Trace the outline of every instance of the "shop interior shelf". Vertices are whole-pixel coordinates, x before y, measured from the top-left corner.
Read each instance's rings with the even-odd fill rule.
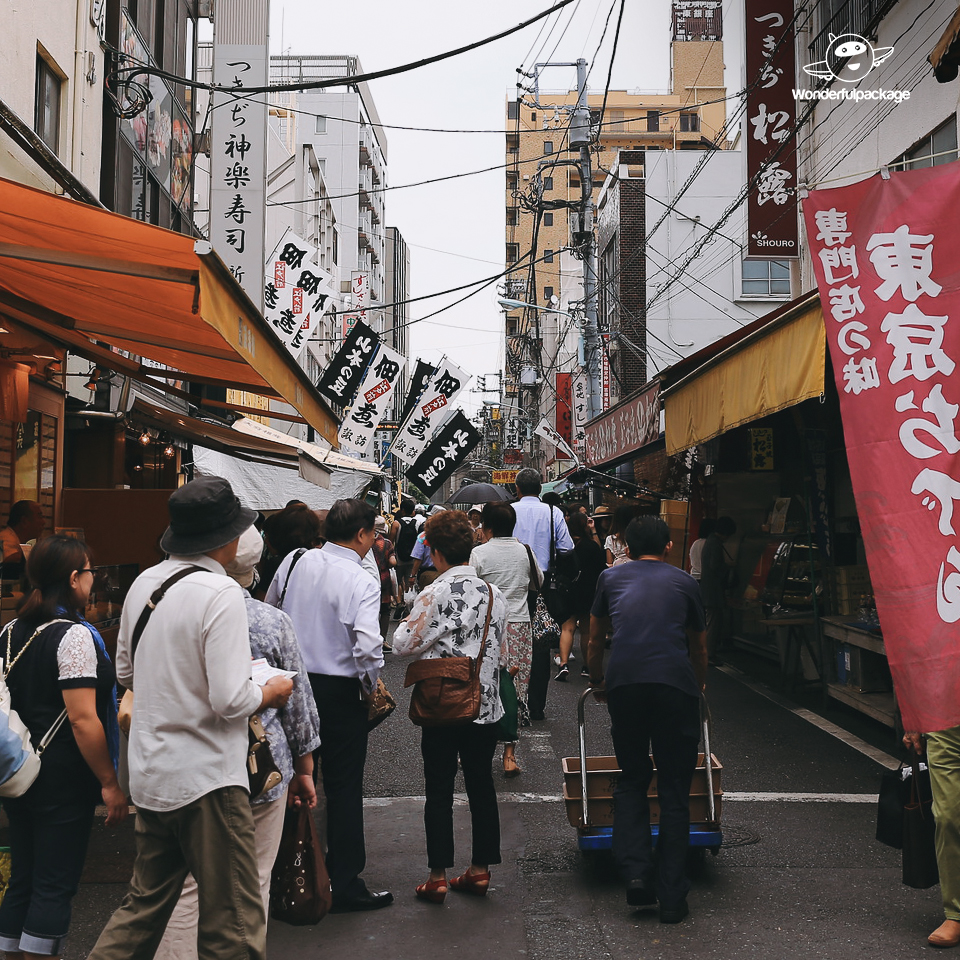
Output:
[[[890,693],[859,693],[842,684],[832,683],[826,687],[830,696],[879,721],[889,726],[894,726],[896,709],[894,695]]]
[[[832,639],[868,650],[885,656],[885,648],[882,637],[863,629],[853,626],[852,623],[856,622],[856,618],[825,617],[821,618],[824,635]]]

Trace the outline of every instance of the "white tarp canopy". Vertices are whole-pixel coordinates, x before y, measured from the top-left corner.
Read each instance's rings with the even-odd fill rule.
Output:
[[[195,473],[199,475],[218,476],[227,479],[244,505],[256,510],[269,511],[281,509],[291,500],[301,500],[313,509],[327,509],[338,499],[347,499],[357,497],[371,481],[371,475],[350,470],[334,470],[330,475],[330,488],[326,489],[302,478],[296,466],[286,467],[247,462],[196,444],[193,449]]]

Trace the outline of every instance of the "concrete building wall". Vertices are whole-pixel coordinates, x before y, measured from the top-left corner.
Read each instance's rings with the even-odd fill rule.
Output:
[[[97,25],[91,22],[91,3],[78,0],[44,0],[40,2],[14,3],[7,1],[0,17],[3,31],[3,55],[0,59],[0,100],[30,128],[34,129],[39,57],[59,80],[60,102],[57,157],[94,194],[99,194],[104,65]],[[0,176],[43,189],[54,191],[54,182],[4,134],[0,132]]]

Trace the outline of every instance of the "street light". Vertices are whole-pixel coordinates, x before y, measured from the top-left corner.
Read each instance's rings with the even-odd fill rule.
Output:
[[[562,310],[555,306],[545,307],[510,298],[504,298],[498,300],[499,305],[507,310],[522,309],[528,308],[543,312],[549,312],[562,314],[566,316],[573,316],[568,311]]]

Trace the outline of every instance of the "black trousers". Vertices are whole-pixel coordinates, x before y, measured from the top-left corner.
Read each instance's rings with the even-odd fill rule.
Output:
[[[361,697],[362,690],[359,679],[310,673],[309,678],[319,713],[321,744],[317,752],[327,811],[327,852],[326,863],[335,902],[351,900],[366,893],[366,885],[359,875],[365,867],[363,807],[363,777],[368,741],[368,705]]]
[[[689,838],[689,793],[697,761],[700,729],[699,699],[666,684],[640,683],[616,687],[607,694],[614,749],[621,772],[614,794],[613,854],[625,881],[641,880],[648,887],[655,887],[661,905],[674,908],[686,897],[690,885],[685,870]],[[651,743],[657,770],[657,792],[660,808],[659,832],[656,863],[653,856],[648,791],[653,772],[649,751]]]
[[[458,757],[462,768],[471,816],[472,836],[471,862],[478,865],[497,864],[501,862],[499,813],[492,773],[492,762],[497,743],[496,724],[471,723],[458,726],[423,728],[421,742],[425,781],[424,819],[427,847],[428,865],[431,869],[445,869],[454,866],[453,800]]]

